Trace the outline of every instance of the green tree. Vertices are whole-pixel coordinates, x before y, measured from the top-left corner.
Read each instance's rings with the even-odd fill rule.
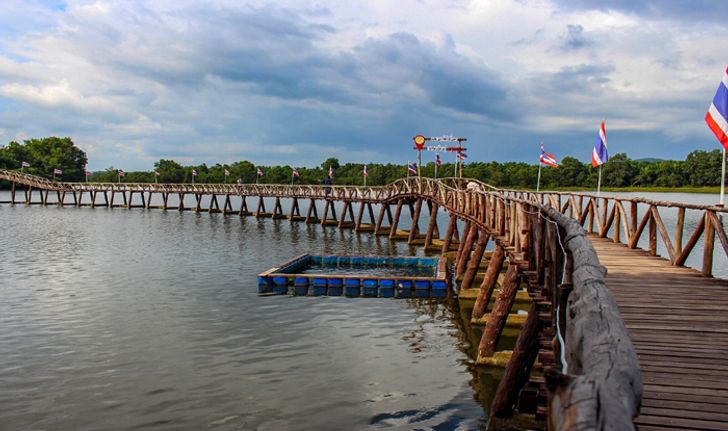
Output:
[[[697,150],[690,153],[687,157],[683,166],[685,175],[690,185],[697,186],[714,186],[720,184],[721,166],[721,151],[717,149],[708,152],[708,151]]]
[[[23,161],[28,162],[31,166],[25,170],[32,174],[48,178],[53,177],[53,169],[59,169],[63,170],[62,179],[68,181],[82,181],[85,177],[85,168],[87,161],[86,153],[76,146],[70,138],[46,137],[48,138],[25,140],[23,144],[13,141],[6,146],[0,149],[0,162],[5,169],[19,169]]]

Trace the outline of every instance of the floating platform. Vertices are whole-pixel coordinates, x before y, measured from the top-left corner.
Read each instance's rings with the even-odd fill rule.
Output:
[[[303,296],[327,296],[405,298],[445,298],[451,290],[451,277],[444,258],[411,257],[399,256],[346,256],[330,255],[324,256],[304,254],[258,275],[258,293],[289,294]]]

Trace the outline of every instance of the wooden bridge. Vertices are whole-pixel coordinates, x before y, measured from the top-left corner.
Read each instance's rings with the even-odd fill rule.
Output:
[[[17,172],[0,170],[0,179],[11,182],[11,204],[27,204],[158,208],[283,218],[371,231],[453,255],[460,290],[472,288],[482,264],[486,265],[472,317],[488,317],[478,351],[481,358],[494,356],[518,287],[526,284],[532,303],[488,414],[497,418],[518,411],[548,418],[549,429],[663,429],[728,429],[728,312],[727,282],[711,278],[716,247],[728,256],[728,241],[721,218],[724,208],[570,193],[542,193],[502,190],[472,180],[409,178],[381,187],[284,185],[85,183],[55,182]],[[685,268],[685,263],[702,241],[703,247],[699,270]],[[440,209],[450,214],[445,235],[438,230],[437,215]],[[401,211],[408,207],[412,222],[407,230],[399,230]],[[662,217],[677,215],[671,232]],[[249,198],[257,199],[256,212],[248,209]],[[506,261],[507,269],[496,291],[497,281]],[[308,201],[306,216],[302,215],[300,201]],[[486,259],[485,249],[492,240],[494,249]],[[272,212],[266,212],[265,201],[273,202]],[[531,372],[537,363],[544,376]],[[684,230],[688,229],[689,238],[683,246]],[[420,230],[421,219],[427,219],[426,228]],[[497,297],[487,314],[492,297]]]

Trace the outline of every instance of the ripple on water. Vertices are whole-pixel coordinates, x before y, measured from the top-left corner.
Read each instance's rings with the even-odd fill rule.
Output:
[[[484,414],[468,383],[473,377],[455,360],[468,361],[457,345],[451,313],[441,304],[383,299],[261,297],[256,294],[256,274],[305,251],[321,254],[411,254],[409,246],[370,235],[278,221],[165,211],[50,208],[3,205],[0,241],[0,328],[0,429],[292,429],[414,428],[469,429],[480,427]]]

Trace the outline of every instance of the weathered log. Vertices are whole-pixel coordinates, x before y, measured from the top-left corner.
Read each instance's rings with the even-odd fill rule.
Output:
[[[471,286],[480,265],[484,253],[489,239],[489,235],[483,231],[478,238],[476,246],[473,252],[466,270],[460,285],[460,289],[469,289]]]
[[[478,235],[479,231],[478,224],[472,223],[466,240],[465,240],[463,248],[458,256],[456,272],[456,277],[461,277],[463,274],[470,257],[472,249]]]
[[[489,357],[493,355],[501,335],[506,322],[507,316],[511,309],[516,295],[519,283],[518,265],[509,265],[493,309],[490,313],[489,318],[482,336],[478,350],[478,357]]]
[[[443,240],[443,244],[441,252],[443,254],[449,252],[452,242],[453,236],[455,232],[455,229],[457,221],[457,214],[451,213],[447,231]]]
[[[536,304],[532,303],[530,307],[526,321],[520,331],[512,354],[507,365],[503,376],[500,381],[490,408],[490,415],[498,417],[509,416],[513,413],[513,407],[517,401],[519,391],[527,383],[539,349],[539,335],[541,331],[542,323],[539,318]]]
[[[472,314],[473,318],[478,319],[482,317],[486,311],[496,284],[498,276],[502,269],[505,259],[505,249],[501,246],[497,246],[492,254],[483,280],[480,286],[480,290],[477,297]]]

